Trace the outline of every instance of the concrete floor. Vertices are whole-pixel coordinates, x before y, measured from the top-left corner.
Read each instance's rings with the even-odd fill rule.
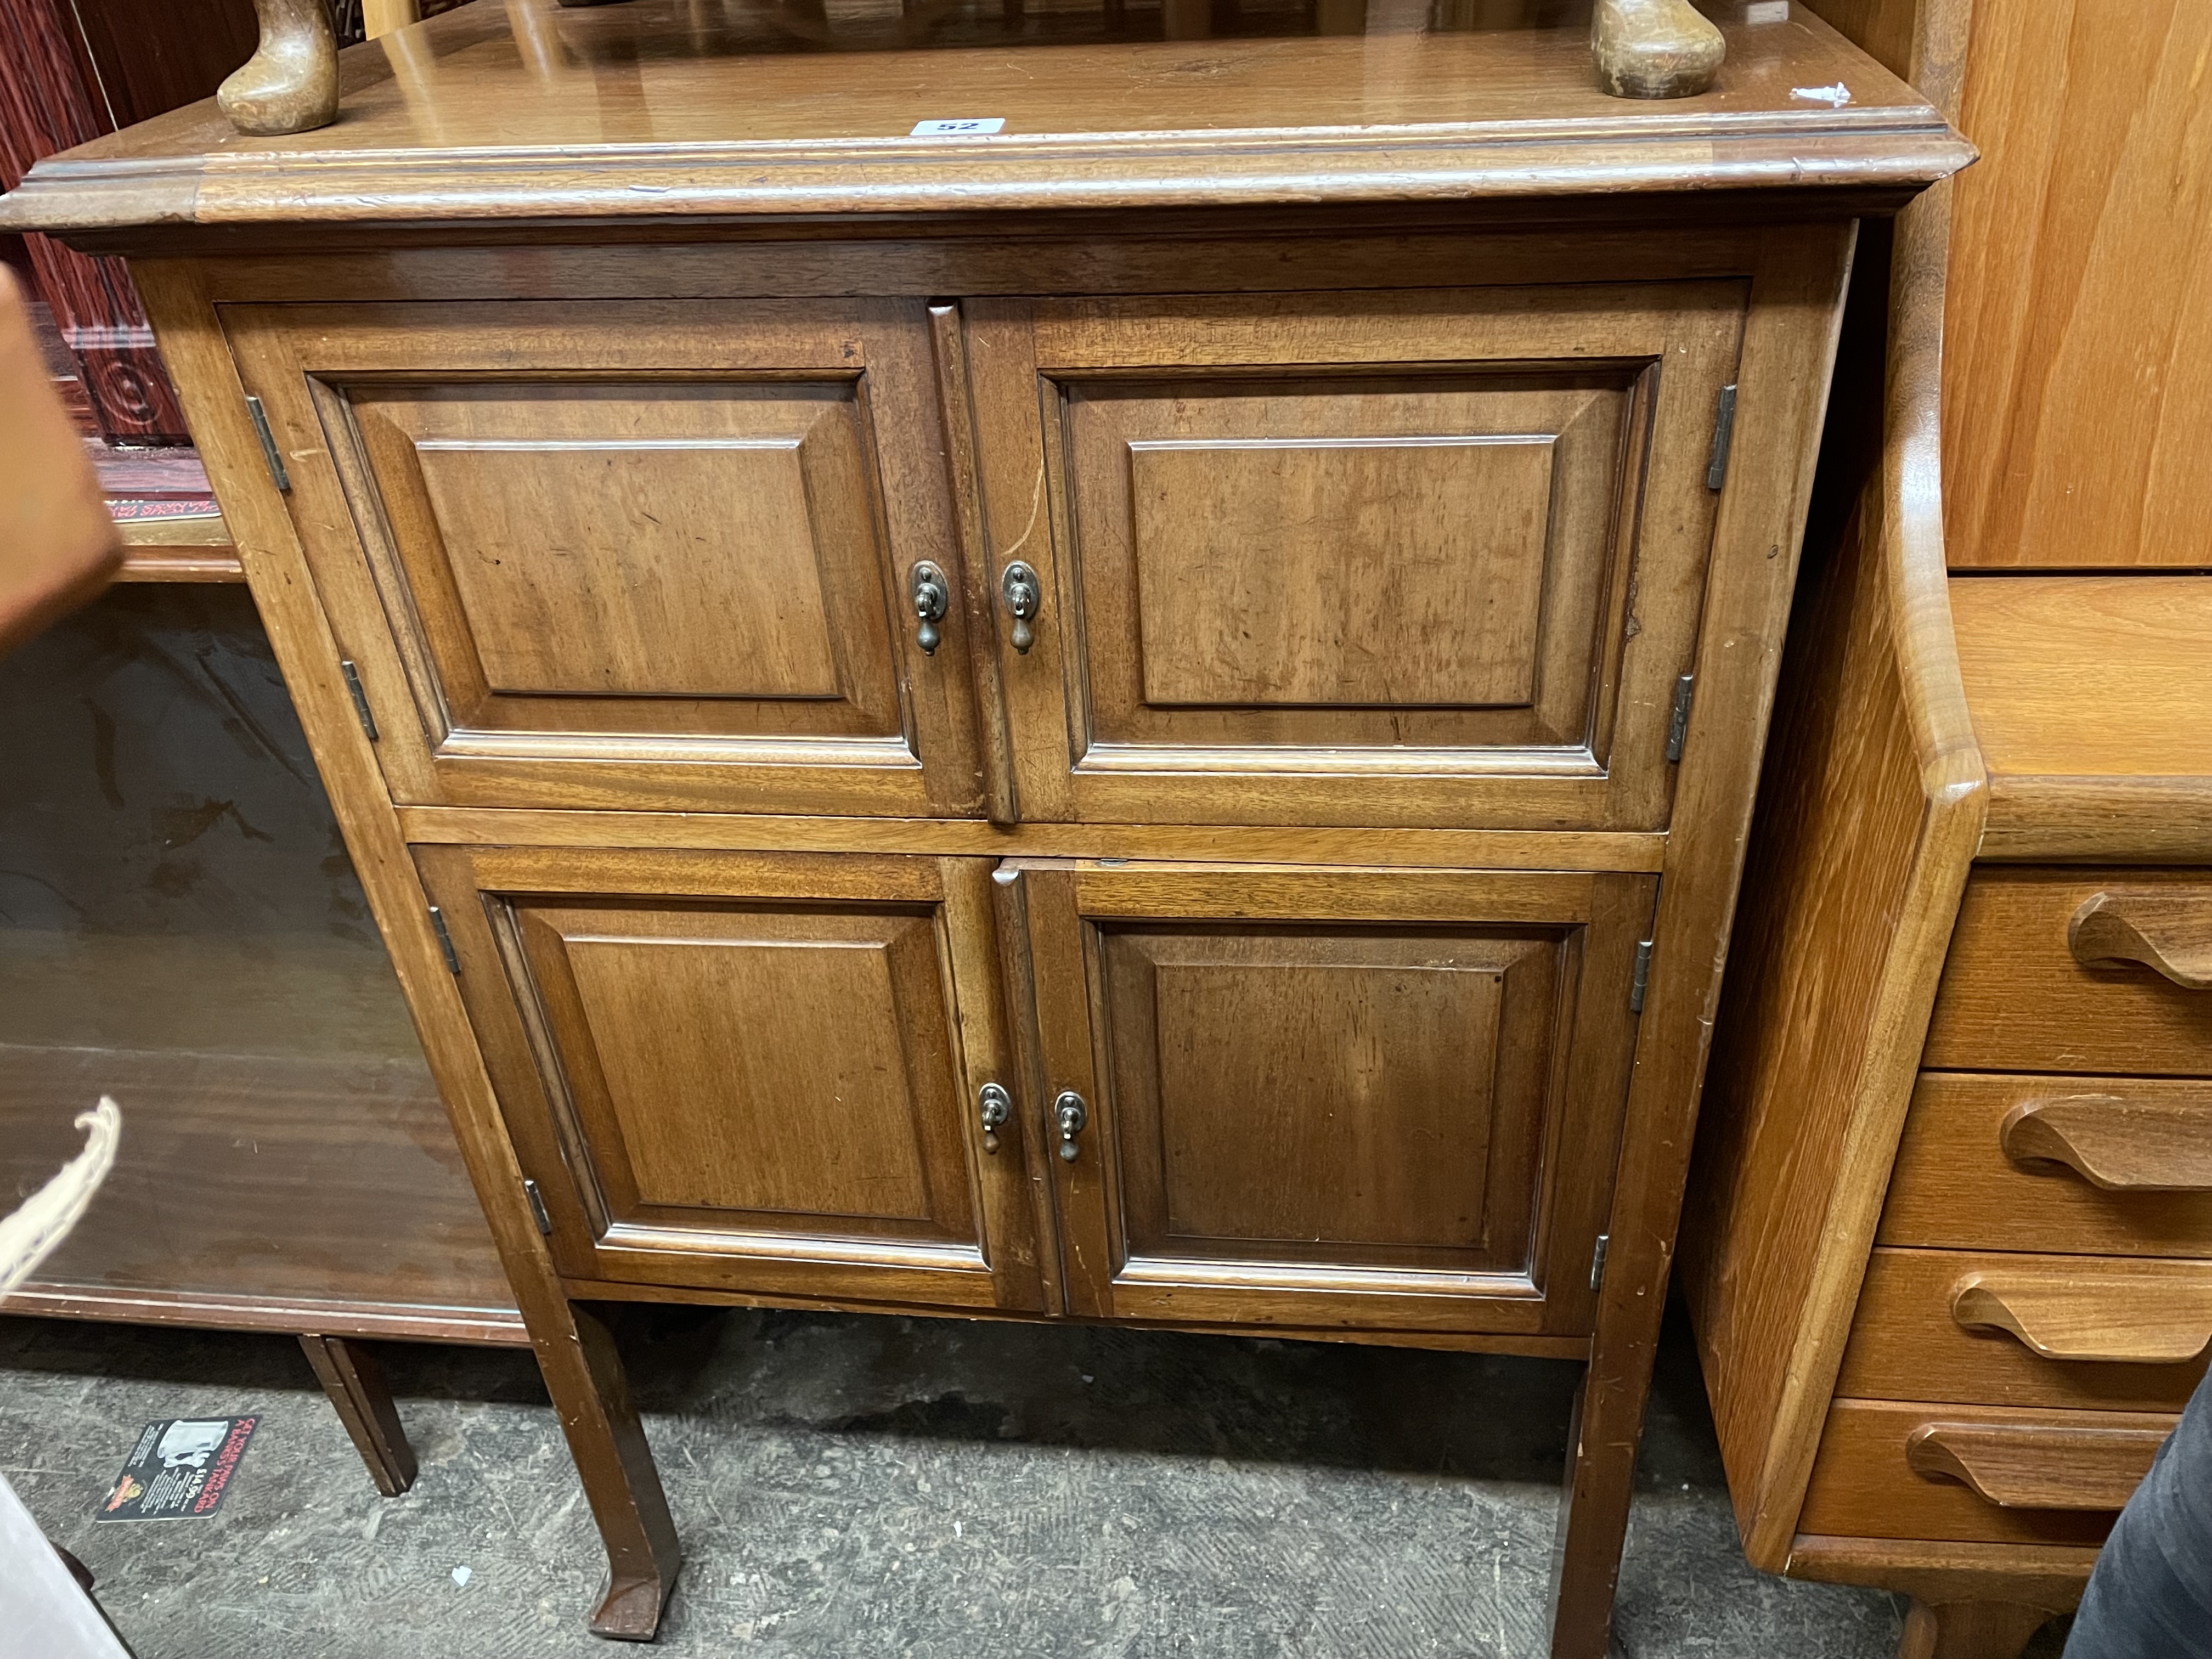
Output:
[[[643,1316],[625,1348],[689,1559],[659,1647],[672,1655],[780,1654],[836,1659],[1224,1659],[1526,1656],[1541,1652],[1548,1551],[1574,1368],[1548,1362],[1255,1340],[878,1317],[662,1310]],[[385,1363],[423,1468],[410,1495],[380,1499],[289,1339],[0,1320],[0,1468],[46,1528],[98,1574],[103,1602],[143,1659],[543,1659],[616,1654],[580,1623],[604,1570],[589,1518],[527,1354],[393,1346]],[[1692,1354],[1678,1324],[1662,1358],[1616,1621],[1633,1659],[1889,1659],[1900,1633],[1899,1604],[1881,1593],[1784,1582],[1753,1571],[1741,1558]],[[265,1419],[214,1520],[96,1526],[92,1516],[145,1421],[248,1412]]]

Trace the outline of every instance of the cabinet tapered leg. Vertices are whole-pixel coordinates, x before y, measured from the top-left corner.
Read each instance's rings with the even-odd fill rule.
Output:
[[[1630,1504],[1644,1402],[1649,1388],[1650,1364],[1648,1343],[1640,1366],[1607,1366],[1601,1363],[1597,1346],[1577,1397],[1569,1436],[1570,1455],[1553,1552],[1552,1659],[1606,1659],[1611,1650],[1612,1613]]]
[[[417,1474],[417,1464],[380,1368],[367,1345],[339,1337],[303,1333],[299,1340],[313,1369],[364,1461],[379,1491],[389,1498],[410,1490]]]
[[[2033,1636],[2053,1614],[2041,1607],[2002,1601],[1965,1601],[1930,1603],[1915,1600],[1909,1611],[1898,1659],[2015,1659]]]
[[[583,1304],[566,1304],[568,1329],[550,1331],[533,1320],[532,1334],[539,1364],[609,1558],[609,1583],[588,1623],[593,1633],[611,1639],[647,1641],[653,1638],[683,1560],[675,1530],[614,1340],[603,1320]]]

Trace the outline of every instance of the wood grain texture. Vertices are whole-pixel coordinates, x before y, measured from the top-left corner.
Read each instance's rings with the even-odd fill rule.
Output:
[[[2212,1109],[2212,1085],[2197,1079],[2021,1075],[2006,1076],[1929,1073],[1918,1083],[1881,1222],[1881,1242],[1887,1244],[2177,1256],[2212,1256],[2212,1191],[2154,1189],[2160,1182],[2184,1187],[2204,1176],[2203,1126]],[[2083,1176],[2076,1161],[2106,1171],[2110,1186]],[[2054,1121],[2040,1130],[2029,1127],[2034,1115],[2049,1112]]]
[[[2069,946],[2076,960],[2094,968],[2133,963],[2150,969],[2184,990],[2212,990],[2212,880],[2193,890],[2148,891],[2123,887],[2104,889],[2085,902],[2068,923]]]
[[[456,1158],[436,1094],[416,1059],[237,1054],[5,1044],[0,1105],[10,1186],[53,1169],[70,1149],[67,1121],[52,1103],[94,1098],[104,1090],[129,1103],[131,1124],[125,1153],[82,1229],[44,1262],[25,1293],[112,1304],[111,1318],[136,1301],[207,1306],[211,1325],[235,1326],[241,1316],[215,1311],[256,1302],[322,1304],[315,1323],[276,1327],[343,1335],[407,1334],[410,1321],[433,1336],[467,1322],[515,1328],[512,1301]],[[260,1149],[241,1161],[238,1146]]]
[[[2000,1135],[2003,1152],[2016,1164],[2036,1160],[2061,1163],[2097,1188],[2120,1192],[2212,1192],[2212,1087],[2172,1101],[2130,1097],[2136,1091],[2123,1094],[2076,1094],[2025,1102],[2008,1114]]]
[[[1915,1601],[1908,1610],[1898,1659],[2016,1659],[2032,1637],[2051,1617],[2048,1610],[2035,1605],[1979,1599],[1931,1603]]]
[[[2205,303],[2212,273],[2212,133],[2202,118],[2203,66],[2212,46],[2212,17],[2187,0],[2056,0],[2048,5],[1982,7],[1977,19],[1962,125],[1985,154],[1958,190],[1959,276],[1952,294],[1946,446],[1952,465],[1949,514],[1954,564],[1964,568],[2205,567],[2212,559],[2202,509],[2212,471],[2212,307]]]
[[[280,143],[240,143],[210,106],[176,113],[40,170],[27,197],[0,210],[5,228],[646,219],[671,212],[726,215],[1485,199],[1765,187],[1799,195],[1863,185],[1904,195],[1966,162],[1971,153],[1917,96],[1803,10],[1779,27],[1723,24],[1731,58],[1723,83],[1693,106],[1615,100],[1596,86],[1581,27],[1447,27],[1401,34],[1384,69],[1362,34],[1294,35],[1224,58],[1212,42],[1149,39],[1158,15],[1064,14],[1054,38],[1024,42],[1013,78],[1001,65],[1010,27],[988,12],[932,44],[915,40],[903,19],[849,22],[836,46],[868,45],[873,74],[821,100],[822,46],[781,27],[769,5],[732,6],[703,27],[676,0],[569,13],[532,0],[512,13],[484,7],[443,16],[344,57],[343,124]],[[1003,110],[1008,131],[988,143],[909,138],[917,83],[944,106]],[[1841,108],[1791,97],[1792,88],[1842,83],[1851,96]],[[621,153],[621,182],[611,182],[592,152]]]
[[[1816,1581],[1869,1583],[1932,1602],[1968,1599],[1970,1590],[2060,1611],[2072,1609],[2099,1553],[2094,1548],[2063,1546],[1994,1545],[1958,1540],[1899,1540],[1800,1534],[1791,1542],[1790,1575]]]
[[[599,1626],[643,1634],[677,1566],[665,1505],[605,1329],[577,1302],[605,1286],[616,1297],[957,1308],[1029,1316],[1103,1291],[1155,1304],[1131,1310],[1170,1327],[1269,1323],[1589,1358],[1558,1561],[1559,1659],[1595,1659],[1603,1649],[1705,1054],[1855,234],[1847,216],[1893,198],[1902,155],[1961,155],[1955,141],[1805,17],[1770,27],[1707,105],[1660,112],[1597,104],[1574,31],[1443,30],[1412,38],[1415,69],[1445,58],[1485,70],[1483,122],[1419,118],[1458,70],[1408,80],[1395,70],[1410,149],[1457,169],[1376,170],[1386,106],[1363,92],[1356,131],[1326,138],[1232,128],[1202,139],[1160,137],[1153,111],[1191,131],[1192,94],[1152,71],[1188,64],[1185,42],[1139,42],[1139,69],[1103,97],[1067,72],[1079,56],[1095,78],[1109,52],[1035,49],[1024,85],[1063,124],[1108,108],[1113,129],[959,148],[857,136],[871,89],[825,103],[817,64],[732,50],[761,21],[743,6],[673,50],[631,53],[629,88],[574,96],[601,55],[581,48],[666,32],[664,0],[562,16],[528,3],[410,27],[358,55],[361,117],[348,145],[447,102],[457,72],[499,96],[501,143],[538,141],[538,165],[477,158],[441,171],[421,146],[398,145],[390,193],[336,137],[283,144],[225,143],[204,167],[157,132],[130,213],[152,212],[173,182],[235,181],[287,155],[288,220],[248,259],[149,267],[191,356],[202,418],[256,597],[283,617],[281,645],[331,772],[356,815],[357,855],[423,1024],[616,1570]],[[1414,563],[1421,574],[1474,549],[1498,578],[1474,661],[1437,653],[1486,599],[1443,581],[1386,611],[1324,588],[1326,540],[1277,520],[1310,586],[1270,619],[1280,640],[1328,645],[1318,616],[1343,634],[1277,687],[1231,640],[1182,623],[1172,595],[1151,627],[1174,648],[1131,682],[1163,709],[1206,711],[1221,676],[1299,729],[1279,776],[1247,758],[1213,781],[1214,809],[1167,811],[1143,763],[1091,769],[1138,804],[1097,819],[1040,795],[1023,773],[1022,859],[994,872],[988,740],[957,745],[966,823],[893,790],[663,797],[561,756],[500,754],[445,726],[427,635],[411,658],[378,514],[396,459],[330,388],[357,383],[396,410],[423,385],[714,380],[730,355],[802,310],[848,320],[864,307],[918,324],[931,296],[959,295],[964,340],[940,301],[927,339],[892,331],[918,368],[896,377],[872,336],[863,357],[750,363],[785,384],[856,372],[876,432],[915,435],[910,466],[881,487],[887,513],[927,498],[960,571],[961,520],[971,514],[993,564],[1050,544],[1042,641],[1028,658],[1000,656],[1016,766],[1033,731],[1057,741],[1050,774],[1071,777],[1068,694],[1089,695],[1058,635],[1096,598],[1042,443],[995,468],[993,434],[1042,415],[1036,374],[986,358],[982,314],[1009,298],[1057,314],[1030,367],[1141,399],[1141,383],[1176,383],[1163,404],[1330,381],[1309,429],[1167,433],[1212,444],[1537,436],[1558,450],[1578,397],[1620,465],[1608,469],[1559,450],[1540,493],[1529,478],[1471,495],[1434,455],[1393,477],[1354,482],[1370,542],[1410,538],[1394,493],[1418,491],[1462,510],[1494,497],[1500,520]],[[742,1042],[713,1028],[730,1003],[842,953],[809,1002],[849,1009],[854,1084],[880,1140],[986,1078],[1009,1082],[1017,1116],[995,1153],[964,1109],[964,1237],[854,1237],[872,1223],[951,1234],[933,1182],[955,1161],[896,1148],[826,1170],[805,1130],[763,1127],[755,1105],[715,1096],[757,1060],[768,1091],[824,1113],[814,1013]],[[1616,700],[1601,764],[1590,693],[1560,723],[1565,756],[1519,755],[1522,824],[1559,841],[1491,840],[1516,830],[1511,815],[1395,806],[1369,776],[1415,785],[1433,762],[1389,731],[1367,749],[1406,748],[1394,768],[1363,757],[1324,811],[1308,775],[1328,777],[1312,699],[1361,719],[1379,705],[1408,729],[1510,699],[1541,705],[1572,678]],[[1279,121],[1286,89],[1312,91],[1302,119],[1350,108],[1340,46],[1273,40],[1208,78],[1206,121]],[[1245,1096],[1273,1094],[1307,1167],[1375,1164],[1375,1181],[1257,1197]],[[1546,597],[1571,598],[1620,644],[1617,671],[1595,647],[1543,657],[1549,611],[1528,623],[1528,501],[1547,514]],[[1609,236],[1664,208],[1694,222],[1644,241],[1468,234],[1486,192],[1547,220],[1607,221]],[[1141,526],[1130,513],[1139,618],[1197,538],[1171,488]],[[974,603],[952,609],[934,662],[902,665],[948,722],[987,678],[958,672],[963,634],[984,635]],[[1615,766],[1644,793],[1624,842],[1547,803]],[[1207,202],[1218,217],[1036,220],[996,239],[998,208]],[[1250,541],[1205,550],[1196,609],[1253,605]],[[313,216],[375,199],[378,216],[323,221],[384,245],[377,258],[268,258],[324,234]],[[1621,147],[1656,142],[1674,157],[1668,189],[1725,182],[1712,198],[1642,202]],[[281,502],[236,404],[250,383],[298,466]],[[347,717],[341,658],[376,669],[363,677],[379,715],[429,735],[373,744]],[[598,222],[582,234],[686,243],[678,255],[556,246],[536,228],[581,211]],[[963,503],[958,452],[962,398],[932,383],[956,359],[966,370],[983,489]],[[574,635],[579,608],[539,613],[495,576],[474,600],[505,632],[531,615]],[[491,653],[501,678],[551,683],[570,653],[509,641]],[[760,1247],[763,1200],[845,1206],[835,1230],[812,1210],[780,1251]],[[1723,384],[1740,385],[1737,438],[1718,489],[1705,483]],[[1382,1170],[1374,1149],[1448,1133],[1460,1158]],[[571,1175],[619,1142],[635,1193],[599,1182],[600,1215]],[[1582,525],[1643,544],[1632,585],[1625,558],[1567,557]],[[1679,764],[1662,758],[1675,682],[1693,672],[1699,689]],[[1419,867],[1416,857],[1495,847],[1532,868]],[[1552,145],[1573,177],[1555,188],[1499,170]],[[1864,95],[1841,111],[1789,101],[1788,87],[1846,81]],[[1161,1130],[1157,1170],[1115,1140],[1146,1112]],[[1116,1264],[1108,1220],[1138,1217],[1158,1237]],[[459,981],[442,965],[422,908],[432,893],[452,927]],[[681,808],[767,806],[761,826],[686,821]],[[947,95],[991,53],[930,53]],[[1656,943],[1639,1021],[1626,1005],[1640,939]],[[1359,648],[1400,652],[1404,691],[1356,662]],[[550,1245],[531,1222],[521,1182],[536,1180],[555,1213]],[[1516,396],[1490,427],[1462,417],[1501,381]],[[1188,998],[1154,996],[1148,1030],[1134,987],[1184,975]],[[1052,1113],[1079,1078],[1086,1121],[1063,1136]],[[776,216],[864,201],[875,223]],[[1778,133],[1793,158],[1786,185],[1752,153]],[[1461,1029],[1430,1057],[1407,1036],[1444,1019]],[[577,188],[619,149],[623,191]],[[1365,1091],[1369,1118],[1330,1122],[1326,1105]],[[471,509],[430,501],[413,538]],[[1382,821],[1377,861],[1341,832]],[[593,828],[641,806],[658,809],[591,846]],[[1204,1026],[1228,1023],[1248,1052],[1218,1053]],[[1613,1242],[1602,1287],[1590,1289],[1590,1243]],[[679,1011],[657,1043],[637,1039],[664,1002]],[[641,654],[624,645],[598,665],[635,677]],[[905,204],[947,216],[921,228],[886,216]],[[609,1099],[564,1115],[560,1087]],[[1545,125],[1488,125],[1549,103]],[[1360,177],[1364,206],[1323,211]],[[548,722],[536,741],[569,744],[573,725]],[[410,828],[453,839],[404,853]],[[1613,745],[1620,729],[1639,734],[1633,753]]]
[[[1930,1422],[1916,1428],[1907,1440],[1906,1463],[1917,1474],[1959,1480],[1986,1502],[2009,1510],[2115,1512],[2127,1503],[2166,1437],[2171,1425],[2120,1426],[2113,1423],[2052,1425]]]
[[[2088,963],[2076,959],[2068,939],[2074,915],[2101,893],[2123,890],[2159,900],[2196,901],[2212,888],[2212,872],[2198,870],[2101,870],[2092,867],[1994,866],[1978,871],[1960,907],[1957,929],[1929,1030],[1925,1064],[1939,1069],[2002,1069],[2166,1075],[2212,1073],[2212,998],[2136,963]]]
[[[1879,448],[1846,426],[1832,444],[1830,550],[1799,613],[1782,719],[1768,773],[1706,1115],[1686,1281],[1741,1528],[1753,1561],[1775,1570],[1784,1561],[1917,1065],[1930,1001],[1983,817],[1986,785],[1951,641],[1943,570],[1936,427],[1946,211],[1940,193],[1914,205],[1899,228],[1889,292],[1887,386]],[[1961,43],[1954,31],[1923,43],[1929,74],[1944,78]],[[1856,392],[1871,421],[1872,387]]]
[[[1642,829],[1665,822],[1674,774],[1664,755],[1675,683],[1691,667],[1716,502],[1705,480],[1721,386],[1737,370],[1744,289],[1714,283],[1180,300],[975,301],[966,305],[986,538],[994,576],[1018,558],[1038,570],[1045,596],[1034,649],[1000,652],[1028,819]]]
[[[341,658],[282,500],[269,486],[265,463],[213,304],[191,266],[142,266],[137,273],[169,362],[176,366],[193,428],[241,551],[258,610],[276,647],[362,882],[409,1001],[465,1159],[500,1254],[608,1553],[610,1577],[592,1623],[606,1634],[649,1638],[681,1566],[681,1551],[611,1338],[595,1316],[568,1301],[547,1246],[518,1195],[523,1177],[428,914],[428,902],[404,844],[389,795],[337,665]]]
[[[2005,1330],[2040,1357],[2063,1361],[2156,1365],[2184,1363],[2202,1355],[2212,1338],[2212,1277],[2186,1265],[2160,1273],[2141,1272],[2140,1264],[2100,1273],[2087,1261],[2068,1267],[2035,1268],[2025,1264],[1991,1267],[1961,1280],[1952,1299],[1952,1317],[1961,1328]]]
[[[1645,878],[1429,872],[1380,888],[1368,872],[1024,863],[1013,866],[1024,890],[1046,1101],[1073,1089],[1091,1117],[1056,1176],[1074,1312],[1152,1320],[1572,1334],[1589,1328],[1589,1261],[1605,1198],[1603,1171],[1616,1139],[1634,1027],[1621,991],[1652,895]]]
[[[981,860],[434,849],[419,854],[463,961],[463,988],[516,1135],[554,1223],[554,1249],[570,1275],[939,1305],[1038,1307],[1034,1228],[1018,1151],[986,1152],[975,1102],[984,1082],[1009,1082]]]
[[[2161,862],[2212,861],[2212,732],[2203,714],[2212,703],[2212,578],[2143,574],[2125,576],[1957,576],[1950,585],[1961,672],[1991,777],[1991,802],[1982,858]]]
[[[303,1333],[299,1339],[307,1358],[364,1462],[379,1492],[386,1497],[398,1497],[411,1488],[418,1472],[416,1459],[398,1419],[393,1401],[374,1353],[366,1345],[343,1337]]]
[[[1635,1453],[1681,1206],[1743,860],[1800,548],[1814,486],[1820,422],[1808,404],[1783,401],[1783,387],[1826,386],[1833,366],[1853,242],[1839,236],[1825,248],[1775,241],[1755,280],[1739,375],[1738,429],[1765,430],[1772,444],[1735,452],[1714,530],[1714,559],[1695,667],[1698,696],[1676,787],[1669,849],[1724,844],[1726,854],[1668,860],[1654,926],[1655,957],[1608,1226],[1610,1245],[1594,1346],[1577,1421],[1577,1454],[1556,1557],[1559,1607],[1553,1631],[1555,1652],[1601,1655],[1634,1475]]]
[[[1888,1589],[1914,1600],[1907,1620],[1908,1644],[1899,1659],[2015,1659],[2034,1630],[2053,1615],[2075,1608],[2099,1553],[2094,1547],[1800,1535],[1792,1543],[1789,1570],[1791,1577]]]
[[[1611,95],[1626,98],[1673,100],[1706,93],[1727,52],[1723,32],[1686,0],[1598,0],[1592,11],[1591,56],[1601,87]]]
[[[2212,1273],[2202,1261],[1878,1248],[1872,1255],[1837,1388],[1845,1396],[2024,1407],[2179,1411],[2205,1370],[2201,1351],[2212,1336],[2212,1312],[2205,1305]]]
[[[1802,1512],[1806,1526],[1822,1534],[1887,1539],[1909,1530],[1917,1540],[2087,1546],[2101,1542],[2156,1444],[2179,1420],[2172,1414],[1961,1406],[1837,1399],[1830,1411]],[[2002,1498],[2055,1500],[2068,1507],[1993,1501],[1961,1478],[1970,1466]],[[1913,1458],[1914,1445],[1930,1430],[1942,1430],[1944,1441]],[[2102,1508],[2069,1500],[2093,1493]]]
[[[720,815],[464,808],[400,808],[400,817],[410,842],[482,846],[511,845],[757,850],[894,852],[1050,858],[1081,857],[1322,865],[1371,865],[1482,869],[1656,872],[1663,866],[1666,836],[1650,832],[1583,833],[1468,830],[1393,830],[1195,825],[1024,824],[1002,830],[978,820],[795,817],[772,814]]]
[[[323,585],[349,617],[348,649],[380,724],[381,763],[397,799],[498,805],[701,807],[961,816],[980,809],[968,628],[951,617],[934,655],[921,651],[906,592],[915,562],[959,568],[944,482],[929,340],[919,301],[660,305],[240,310],[228,314],[243,365],[290,458],[290,507]]]
[[[240,133],[260,137],[294,135],[329,125],[337,118],[339,99],[337,52],[331,15],[324,0],[253,0],[260,34],[254,54],[218,87],[215,99],[223,115]]]
[[[207,519],[128,521],[117,525],[124,546],[124,560],[114,578],[118,582],[200,582],[244,583],[246,576],[226,526],[219,516]]]

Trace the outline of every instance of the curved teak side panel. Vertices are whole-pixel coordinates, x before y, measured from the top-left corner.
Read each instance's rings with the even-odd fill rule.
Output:
[[[1856,1305],[1958,906],[1984,821],[1987,785],[1953,645],[1942,543],[1939,444],[1942,301],[1948,228],[1948,190],[1939,186],[1899,216],[1893,249],[1880,472],[1864,478],[1836,553],[1802,601],[1742,900],[1683,1243],[1685,1279],[1746,1551],[1755,1565],[1784,1567]],[[1929,0],[1920,17],[1915,79],[1940,106],[1954,103],[1968,17],[1966,0]],[[1832,420],[1831,459],[1850,488],[1848,431]]]

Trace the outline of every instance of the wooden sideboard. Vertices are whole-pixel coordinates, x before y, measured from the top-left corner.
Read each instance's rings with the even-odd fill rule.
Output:
[[[1601,1655],[1705,1052],[1856,229],[1970,158],[1932,107],[1808,13],[1717,5],[1729,55],[1711,94],[1657,106],[1607,99],[1593,83],[1583,15],[1541,4],[1402,16],[1217,7],[1210,40],[1176,38],[1156,8],[892,8],[808,22],[775,7],[471,5],[347,52],[337,125],[290,138],[240,138],[204,105],[40,165],[0,220],[130,256],[445,1096],[609,1551],[599,1632],[649,1638],[680,1565],[675,1533],[599,1304],[646,1299],[1131,1322],[1548,1355],[1586,1364],[1562,1527],[1553,1653]],[[997,137],[908,137],[930,117],[1003,117]]]
[[[1886,441],[1852,442],[1881,425],[1880,389],[1843,384],[1816,509],[1701,1123],[1683,1272],[1747,1548],[1757,1565],[1805,1577],[1883,1585],[1911,1595],[1907,1659],[2010,1659],[2051,1613],[2075,1604],[2103,1536],[2206,1367],[2212,1212],[2212,574],[2200,505],[2212,458],[2203,420],[2205,319],[2181,296],[2209,273],[2199,216],[2167,210],[2212,185],[2212,163],[2191,80],[2212,41],[2202,7],[2056,7],[1839,4],[1838,21],[1912,54],[1912,75],[1988,151],[1974,171],[1915,202],[1899,222],[1889,293]],[[1874,363],[1884,311],[1875,288],[1856,295],[1844,358]]]

